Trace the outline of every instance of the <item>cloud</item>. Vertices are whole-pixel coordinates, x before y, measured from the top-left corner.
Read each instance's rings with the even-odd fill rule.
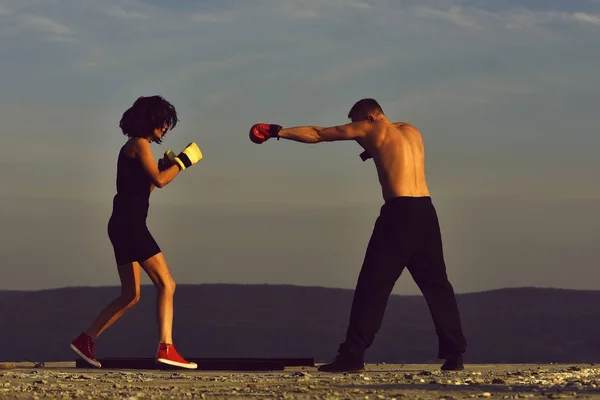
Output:
[[[308,2],[304,1],[305,2],[283,2],[278,5],[274,10],[278,15],[280,17],[292,19],[309,20],[317,19],[325,16],[314,4],[305,4]]]
[[[49,42],[64,43],[72,43],[77,41],[74,37],[68,36],[52,35],[50,36],[45,37],[42,39]]]
[[[71,30],[66,26],[62,24],[58,23],[47,17],[30,14],[23,14],[22,17],[22,21],[29,27],[44,33],[47,33],[57,35],[68,35],[72,34]]]
[[[551,24],[562,23],[584,25],[600,26],[600,16],[597,14],[582,12],[568,12],[546,11],[539,11],[535,12],[527,10],[521,10],[523,11],[513,12],[497,15],[498,20],[502,21],[507,28],[516,28],[536,26]]]
[[[306,0],[297,0],[289,1],[276,2],[272,12],[278,16],[294,20],[309,20],[324,19],[338,16],[342,13],[358,10],[365,10],[374,8],[373,2],[357,0],[330,0],[326,2],[322,1]]]
[[[192,13],[190,18],[193,22],[204,23],[215,23],[232,22],[236,20],[235,14],[230,12],[196,12]]]
[[[447,10],[442,10],[430,7],[423,6],[415,8],[415,14],[419,17],[446,21],[462,27],[481,29],[481,24],[475,21],[473,10],[465,10],[459,6],[454,6]]]
[[[599,25],[600,27],[600,14],[593,14],[582,12],[576,12],[567,16],[567,19],[578,22],[586,24]]]
[[[145,20],[149,18],[147,14],[136,11],[126,11],[121,6],[113,5],[107,9],[106,14],[109,16],[115,17],[121,19],[140,19]]]
[[[600,14],[596,14],[582,11],[572,12],[556,11],[552,10],[534,11],[526,9],[501,11],[491,12],[480,8],[472,7],[465,7],[456,5],[447,9],[443,9],[430,6],[417,6],[411,12],[419,18],[442,20],[464,28],[481,29],[485,26],[489,26],[493,24],[502,26],[509,29],[533,27],[561,23],[600,26]]]

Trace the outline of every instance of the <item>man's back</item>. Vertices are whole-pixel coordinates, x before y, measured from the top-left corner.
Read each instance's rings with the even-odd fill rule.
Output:
[[[374,121],[375,126],[371,133],[358,142],[373,156],[378,173],[384,200],[388,200],[395,197],[404,196],[417,197],[430,196],[425,176],[424,157],[424,148],[421,135],[417,128],[403,122],[393,123],[386,121]]]

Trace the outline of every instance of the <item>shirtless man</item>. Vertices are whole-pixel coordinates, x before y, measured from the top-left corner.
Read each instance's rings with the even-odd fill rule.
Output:
[[[250,139],[255,143],[262,143],[270,138],[281,138],[304,143],[315,143],[345,140],[354,140],[366,150],[361,155],[363,161],[372,158],[376,166],[384,200],[367,248],[366,253],[355,291],[345,340],[339,347],[337,357],[331,362],[320,366],[318,370],[328,372],[359,372],[364,370],[364,353],[371,346],[381,325],[389,297],[397,280],[406,266],[426,299],[432,316],[439,342],[438,357],[447,361],[441,366],[443,370],[464,370],[462,355],[466,349],[466,341],[462,332],[460,317],[453,288],[447,277],[438,218],[430,196],[425,177],[424,156],[424,147],[420,132],[415,127],[403,122],[394,123],[388,120],[377,101],[366,98],[355,103],[347,116],[352,122],[341,126],[327,127],[306,126],[287,128],[272,124],[255,124],[250,131]]]

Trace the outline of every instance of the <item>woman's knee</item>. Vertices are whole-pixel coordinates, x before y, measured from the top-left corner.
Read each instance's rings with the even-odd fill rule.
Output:
[[[165,283],[165,291],[171,294],[174,294],[175,292],[176,287],[176,283],[173,278],[169,278]]]
[[[121,295],[121,299],[126,308],[128,308],[132,307],[138,303],[140,299],[140,293],[138,292],[132,292],[130,293],[124,293]]]
[[[156,285],[158,291],[167,294],[174,294],[176,288],[176,284],[174,280],[170,277],[162,279]]]

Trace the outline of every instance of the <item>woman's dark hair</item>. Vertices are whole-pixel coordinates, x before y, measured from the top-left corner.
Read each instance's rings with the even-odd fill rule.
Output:
[[[168,129],[172,130],[176,125],[178,121],[176,109],[173,105],[160,96],[155,96],[143,97],[137,99],[129,109],[124,112],[119,124],[123,134],[131,138],[136,137],[147,137],[153,134],[154,129],[162,129],[163,124],[167,123]],[[156,143],[161,143],[162,139],[153,139]]]

